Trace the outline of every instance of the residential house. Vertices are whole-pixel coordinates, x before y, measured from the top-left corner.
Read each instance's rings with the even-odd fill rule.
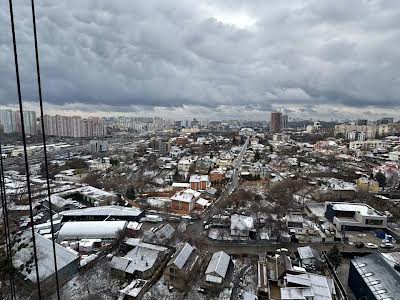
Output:
[[[213,254],[211,259],[208,265],[205,273],[206,275],[206,284],[221,284],[226,277],[228,269],[230,265],[231,259],[229,255],[222,251],[220,251]]]
[[[225,178],[225,173],[221,168],[217,168],[210,171],[209,178],[211,183],[216,185],[221,184],[222,184]]]
[[[203,191],[210,187],[211,185],[211,183],[208,175],[200,175],[194,174],[196,175],[191,175],[190,178],[189,182],[190,184],[190,188],[193,190],[199,191]]]
[[[357,192],[357,189],[355,184],[350,182],[348,182],[334,178],[332,178],[327,181],[328,190],[327,191],[328,195],[334,195],[335,197],[339,197],[340,199],[347,200],[354,199]]]
[[[185,172],[189,172],[189,170],[193,162],[188,158],[181,158],[178,162],[177,169],[178,167],[178,171]]]
[[[135,248],[129,251],[124,257],[114,256],[111,261],[111,267],[116,270],[123,272],[126,276],[135,276],[139,277],[143,279],[147,279],[151,277],[156,269],[160,264],[161,262],[166,256],[169,250],[165,247],[139,242]]]
[[[363,176],[359,178],[358,178],[356,182],[357,188],[359,190],[365,192],[378,193],[380,189],[379,184],[376,180],[368,178],[368,177]]]
[[[196,171],[202,174],[208,174],[210,171],[214,166],[214,161],[208,158],[201,158],[196,161]]]
[[[250,232],[254,231],[254,221],[252,217],[235,214],[231,216],[231,228],[230,226],[231,231],[231,235],[236,237],[243,238],[241,237],[249,238],[250,234]]]
[[[173,237],[175,233],[175,229],[169,224],[163,224],[155,228],[145,231],[143,235],[143,241],[154,244],[163,245],[167,244]]]
[[[195,208],[196,202],[200,197],[201,193],[191,189],[186,189],[186,190],[179,192],[178,192],[170,198],[171,200],[171,208],[172,212],[184,215],[186,215],[190,214],[193,209]]]
[[[189,282],[191,281],[200,262],[200,258],[197,249],[189,244],[190,243],[185,243],[179,247],[168,263],[164,272],[164,280],[168,286],[172,286],[176,288],[181,290],[185,290]]]

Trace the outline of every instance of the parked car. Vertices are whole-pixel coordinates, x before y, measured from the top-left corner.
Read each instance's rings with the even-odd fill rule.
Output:
[[[391,243],[384,243],[380,244],[380,246],[381,248],[390,249],[394,248],[394,245]]]
[[[376,244],[372,243],[367,243],[366,246],[366,248],[373,249],[377,249],[378,247]]]
[[[362,242],[356,242],[355,245],[356,248],[363,248],[365,244]]]

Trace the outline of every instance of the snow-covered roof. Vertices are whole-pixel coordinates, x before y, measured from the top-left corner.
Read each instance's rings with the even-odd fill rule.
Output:
[[[219,252],[214,253],[210,261],[206,270],[205,274],[209,275],[218,276],[222,278],[225,278],[226,273],[228,269],[230,261],[230,256],[224,252],[223,251],[219,251]]]
[[[122,271],[125,271],[127,267],[130,262],[131,261],[127,258],[123,257],[114,256],[111,261],[110,264],[112,268]]]
[[[127,228],[132,230],[137,231],[141,229],[142,225],[142,223],[140,223],[133,221],[134,222],[129,222],[127,226]]]
[[[172,187],[181,188],[186,188],[190,187],[190,184],[189,183],[173,182],[172,185]]]
[[[209,201],[203,198],[199,198],[196,202],[196,204],[198,204],[202,206],[207,206],[209,205]]]
[[[21,239],[14,246],[15,254],[13,258],[13,266],[18,269],[20,266],[25,265],[30,261],[30,269],[25,268],[20,272],[33,282],[37,282],[36,273],[33,261],[33,245],[31,239],[32,235],[29,229],[21,233]],[[42,281],[54,274],[55,269],[54,266],[53,245],[52,241],[40,235],[35,233],[36,247],[38,260],[39,278]],[[55,242],[56,252],[57,267],[59,271],[66,266],[76,261],[77,267],[79,256],[75,251],[67,249],[56,243]],[[26,246],[20,247],[23,243]]]
[[[73,222],[68,222],[63,225],[60,230],[57,238],[60,242],[65,239],[73,239],[78,240],[88,238],[96,238],[103,239],[116,238],[119,231],[123,230],[126,228],[128,221],[75,221]]]
[[[101,202],[108,200],[111,198],[115,197],[115,194],[90,186],[85,186],[74,189],[58,194],[62,197],[67,196],[70,194],[77,193],[79,193],[89,198],[91,198]]]
[[[168,249],[164,247],[160,247],[159,249],[155,249],[148,247],[147,248],[145,244],[141,244],[126,254],[124,258],[130,260],[130,264],[126,267],[125,272],[132,274],[136,271],[143,272],[152,268],[160,254],[160,252],[164,252]]]
[[[245,216],[236,214],[235,214],[231,216],[231,229],[240,230],[252,230],[254,227],[254,221],[252,217]]]
[[[135,298],[136,297],[137,297],[147,283],[147,280],[139,279],[135,279],[127,286],[119,292],[123,295],[127,295]]]
[[[195,174],[190,176],[190,180],[188,181],[193,182],[201,182],[206,181],[208,182],[209,180],[209,176],[207,175],[199,175]]]
[[[171,238],[175,231],[175,229],[169,224],[165,224],[165,225],[158,229],[155,233],[156,237],[160,240],[163,240]]]
[[[342,181],[344,180],[339,180],[335,178],[330,178],[327,183],[333,190],[338,191],[356,191],[356,185],[350,182]]]
[[[109,216],[113,217],[120,216],[126,216],[137,217],[143,212],[141,209],[133,207],[111,206],[101,206],[97,207],[92,207],[81,209],[64,211],[59,214],[66,216]]]
[[[206,193],[210,194],[211,195],[215,195],[217,193],[217,189],[213,187],[209,187],[211,188],[206,189]]]
[[[185,190],[177,193],[171,197],[171,200],[179,201],[184,202],[192,202],[193,200],[194,199],[200,197],[201,193],[193,190],[191,189],[187,189]]]

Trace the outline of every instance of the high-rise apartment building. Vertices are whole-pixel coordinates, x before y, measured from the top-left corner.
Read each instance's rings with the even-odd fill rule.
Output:
[[[281,112],[271,112],[271,116],[270,131],[271,133],[275,133],[280,132],[282,127],[281,126],[282,120],[281,122],[282,114]]]
[[[0,110],[0,123],[3,127],[4,133],[8,133],[21,132],[22,128],[21,127],[20,111],[4,110]],[[36,134],[37,124],[36,113],[33,111],[24,111],[23,114],[25,130],[25,134]]]
[[[390,117],[384,117],[386,118],[379,119],[376,121],[377,125],[392,124],[394,122],[394,118]]]
[[[0,122],[3,127],[4,133],[11,133],[16,132],[16,112],[11,110],[0,110]]]
[[[281,129],[287,129],[288,127],[288,115],[284,114],[286,115],[281,115]]]
[[[45,131],[46,135],[52,136],[67,137],[73,137],[77,138],[82,137],[101,137],[105,135],[105,123],[103,118],[96,117],[90,118],[82,118],[78,116],[51,116],[45,115],[44,118],[45,127]]]

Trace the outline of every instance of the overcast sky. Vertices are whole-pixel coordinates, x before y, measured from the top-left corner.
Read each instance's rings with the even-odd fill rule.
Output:
[[[115,115],[152,115],[182,119],[200,118],[217,119],[221,118],[266,119],[271,110],[285,108],[291,117],[338,119],[363,117],[373,119],[384,116],[400,117],[400,0],[368,0],[325,1],[319,0],[242,0],[209,1],[191,0],[102,1],[78,0],[59,1],[41,0],[36,2],[36,10],[45,108],[48,113]],[[23,95],[27,108],[37,109],[37,96],[30,7],[27,0],[14,1]],[[17,102],[14,65],[11,40],[10,27],[8,0],[0,0],[0,62],[0,105],[13,107]]]

